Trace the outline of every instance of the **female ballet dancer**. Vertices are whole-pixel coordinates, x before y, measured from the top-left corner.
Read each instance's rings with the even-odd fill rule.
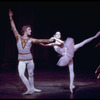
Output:
[[[75,51],[76,51],[81,47],[85,45],[87,43],[98,37],[100,34],[100,32],[99,32],[94,36],[84,40],[84,41],[81,42],[77,44],[74,44],[74,39],[70,37],[68,37],[65,41],[61,40],[61,34],[58,30],[53,37],[55,41],[55,42],[47,44],[41,43],[39,43],[43,46],[52,46],[57,53],[61,55],[61,56],[57,63],[58,66],[67,66],[68,65],[70,76],[70,84],[69,89],[70,87],[70,92],[73,93],[73,89],[75,88],[74,81],[74,72],[73,68],[74,64],[73,63],[73,59]]]

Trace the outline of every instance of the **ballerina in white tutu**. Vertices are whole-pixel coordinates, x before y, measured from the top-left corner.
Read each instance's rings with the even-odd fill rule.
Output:
[[[43,46],[53,46],[55,51],[59,54],[61,55],[60,59],[58,60],[57,65],[63,67],[63,66],[67,66],[68,64],[70,76],[70,84],[69,89],[70,87],[70,92],[73,93],[73,89],[75,88],[74,81],[74,72],[73,65],[74,67],[73,60],[73,59],[75,51],[76,51],[81,47],[85,45],[87,43],[98,37],[100,34],[100,32],[99,32],[94,36],[84,40],[84,41],[81,42],[77,44],[74,44],[74,39],[70,37],[68,37],[65,41],[61,40],[61,34],[58,30],[53,37],[55,40],[55,42],[47,44],[41,43],[39,43]]]

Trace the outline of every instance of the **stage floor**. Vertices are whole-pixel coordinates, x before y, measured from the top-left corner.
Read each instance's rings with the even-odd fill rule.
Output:
[[[7,69],[2,69],[4,70],[0,71],[0,99],[74,99],[89,98],[91,99],[96,98],[100,98],[100,80],[97,80],[94,74],[93,75],[88,73],[82,72],[75,72],[75,81],[74,83],[76,87],[73,94],[70,93],[69,88],[69,75],[68,70],[63,70],[65,69],[59,70],[54,70],[50,69],[46,70],[35,70],[35,75],[34,73],[35,81],[35,87],[42,90],[42,92],[40,93],[34,93],[30,95],[22,95],[22,93],[26,91],[26,89],[21,80],[19,77],[17,70],[11,70],[11,71]],[[27,76],[27,73],[26,74]]]

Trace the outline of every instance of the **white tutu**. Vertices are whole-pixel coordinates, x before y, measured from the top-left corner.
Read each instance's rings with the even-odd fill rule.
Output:
[[[74,56],[74,42],[73,38],[68,37],[64,43],[64,47],[59,49],[60,53],[59,51],[59,54],[62,55],[58,61],[57,64],[59,66],[64,66],[68,65],[68,64],[70,61]]]

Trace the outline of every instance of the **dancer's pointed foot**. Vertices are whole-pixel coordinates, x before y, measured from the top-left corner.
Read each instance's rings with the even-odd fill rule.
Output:
[[[41,92],[41,90],[39,89],[33,88],[32,91],[35,92]]]
[[[70,92],[73,93],[73,89],[76,87],[74,85],[70,85]]]

